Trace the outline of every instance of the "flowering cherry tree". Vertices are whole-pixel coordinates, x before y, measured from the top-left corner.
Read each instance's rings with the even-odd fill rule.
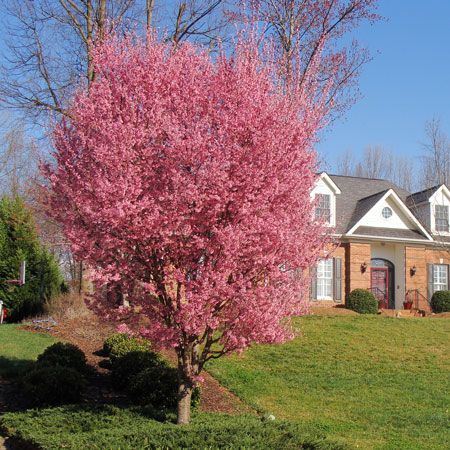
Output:
[[[151,38],[146,46],[131,38],[119,39],[113,37],[97,47],[93,55],[96,77],[87,94],[80,90],[73,99],[69,117],[57,124],[54,131],[55,163],[43,168],[49,182],[48,202],[51,215],[61,223],[77,257],[88,262],[97,288],[90,305],[106,318],[117,321],[125,314],[143,323],[138,332],[156,345],[173,348],[178,356],[179,384],[178,423],[189,423],[191,394],[207,361],[231,352],[241,351],[253,343],[280,343],[294,336],[288,318],[307,312],[308,267],[315,263],[327,239],[320,226],[314,223],[310,192],[315,180],[316,158],[313,145],[327,111],[323,86],[318,89],[314,81],[297,83],[293,75],[291,85],[281,83],[277,68],[268,64],[270,53],[261,58],[261,49],[250,40],[241,39],[231,57],[224,54],[212,58],[207,52],[186,43],[176,48]],[[109,291],[105,296],[100,285]]]

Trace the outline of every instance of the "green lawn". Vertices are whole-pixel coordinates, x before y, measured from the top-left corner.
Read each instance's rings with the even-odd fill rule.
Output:
[[[275,346],[258,346],[240,355],[215,361],[208,366],[209,371],[242,399],[260,411],[273,413],[276,417],[301,422],[304,427],[322,431],[333,440],[366,449],[444,449],[450,441],[449,425],[450,391],[450,319],[400,319],[375,316],[310,316],[296,320],[301,336],[287,344]]]
[[[21,371],[27,368],[34,359],[48,346],[56,341],[52,336],[44,334],[32,333],[21,330],[19,325],[3,324],[0,327],[0,376],[7,377],[15,376]]]

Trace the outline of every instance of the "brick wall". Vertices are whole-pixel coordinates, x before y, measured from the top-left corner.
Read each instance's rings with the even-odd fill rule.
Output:
[[[450,264],[450,252],[445,250],[422,247],[412,247],[406,246],[405,249],[406,291],[418,289],[423,296],[428,297],[428,283],[427,264]],[[429,310],[428,303],[422,299],[419,303],[420,309]],[[410,270],[410,269],[415,266],[417,271],[413,275]]]
[[[370,244],[356,243],[348,243],[346,249],[346,253],[345,257],[346,263],[346,294],[350,293],[353,290],[359,288],[366,289],[370,288],[370,275],[371,253],[371,248]],[[361,272],[361,265],[364,263],[368,264],[365,272]]]

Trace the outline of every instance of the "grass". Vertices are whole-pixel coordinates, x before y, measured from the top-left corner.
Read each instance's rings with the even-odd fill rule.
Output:
[[[45,334],[33,333],[25,331],[18,325],[8,324],[2,324],[0,327],[0,376],[8,378],[17,376],[22,371],[26,370],[29,366],[45,348],[57,341],[52,336]]]
[[[295,323],[302,335],[288,344],[273,346],[256,346],[243,354],[214,361],[206,368],[223,384],[259,411],[272,413],[278,418],[296,421],[311,429],[320,430],[333,440],[363,449],[443,449],[450,443],[449,423],[450,359],[450,319],[400,319],[375,316],[310,316],[298,319]]]

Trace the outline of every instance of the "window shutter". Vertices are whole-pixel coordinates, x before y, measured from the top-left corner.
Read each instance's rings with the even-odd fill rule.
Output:
[[[311,276],[310,295],[310,299],[312,300],[316,300],[317,298],[317,267],[315,266],[311,268]]]
[[[427,264],[428,282],[428,301],[430,301],[433,294],[434,274],[434,265],[432,264]]]
[[[333,279],[334,283],[333,290],[333,297],[336,302],[342,302],[342,258],[333,258]]]
[[[450,265],[447,265],[447,283],[446,290],[449,290],[450,280]]]

